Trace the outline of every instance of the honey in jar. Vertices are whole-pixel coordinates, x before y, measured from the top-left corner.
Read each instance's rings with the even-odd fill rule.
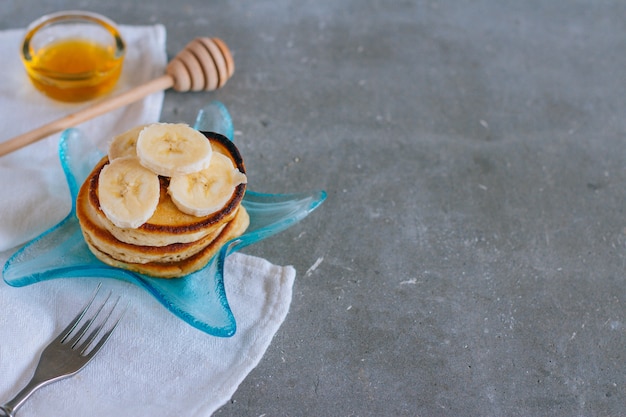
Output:
[[[115,25],[104,17],[87,12],[68,12],[46,16],[32,24],[25,36],[22,48],[22,59],[28,75],[36,88],[48,96],[61,101],[76,102],[92,99],[108,92],[113,88],[120,76],[124,55],[124,44]]]
[[[111,47],[107,47],[85,40],[75,39],[62,41],[45,46],[32,56],[32,60],[26,63],[26,69],[36,88],[53,98],[63,101],[84,101],[103,94],[111,90],[119,78],[122,66]]]

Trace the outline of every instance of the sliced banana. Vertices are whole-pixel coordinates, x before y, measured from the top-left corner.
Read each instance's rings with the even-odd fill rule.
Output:
[[[236,186],[247,181],[246,175],[233,166],[232,161],[226,156],[214,151],[209,167],[199,172],[183,175],[173,176],[170,180],[168,192],[177,208],[185,213],[196,216],[206,216],[219,210],[228,202],[232,195]]]
[[[101,170],[98,182],[98,195],[101,209],[113,224],[121,228],[137,228],[146,222],[154,213],[159,202],[160,190],[160,182],[156,174],[142,166],[137,157],[122,157],[113,160]]]
[[[109,145],[108,152],[108,157],[110,161],[121,157],[130,156],[136,156],[136,145],[139,134],[147,125],[140,125],[118,135],[113,138]]]
[[[141,164],[159,175],[170,177],[199,171],[208,167],[210,163],[212,152],[210,141],[201,133],[185,124],[156,123],[148,126],[139,133],[136,149]]]

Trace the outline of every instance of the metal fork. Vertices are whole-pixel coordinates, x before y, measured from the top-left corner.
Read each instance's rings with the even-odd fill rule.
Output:
[[[71,322],[42,352],[36,369],[31,380],[13,399],[0,406],[0,417],[13,417],[18,409],[36,390],[48,384],[74,375],[86,366],[107,341],[125,313],[126,309],[121,312],[113,323],[97,342],[95,342],[120,300],[119,296],[106,315],[87,336],[87,333],[112,296],[110,292],[102,303],[96,310],[90,318],[86,318],[85,316],[100,290],[100,283],[83,309]]]

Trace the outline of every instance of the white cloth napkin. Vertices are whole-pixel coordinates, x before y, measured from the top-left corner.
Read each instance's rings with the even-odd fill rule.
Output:
[[[207,417],[228,401],[246,376],[259,362],[288,312],[295,273],[294,267],[276,266],[260,258],[235,253],[227,259],[225,270],[226,293],[237,324],[237,332],[232,338],[218,338],[201,332],[174,316],[141,289],[125,282],[103,279],[103,287],[123,296],[129,303],[129,309],[122,323],[102,352],[78,375],[43,388],[27,401],[18,414],[23,417],[70,416],[180,416]],[[46,344],[70,321],[93,291],[98,280],[92,278],[52,280],[20,288],[9,287],[4,281],[0,281],[0,403],[9,400],[32,376],[38,355]],[[70,197],[58,159],[57,147],[59,135],[55,135],[0,159],[0,265],[4,264],[17,247],[60,221],[70,210]],[[31,86],[20,63],[18,53],[22,30],[0,31],[0,53],[3,76],[0,80],[0,141],[77,110],[76,105],[61,104],[45,98]],[[128,44],[128,53],[118,89],[126,89],[163,73],[166,62],[164,27],[156,26],[122,26],[121,30]],[[158,120],[164,94],[157,93],[139,102],[80,125],[89,135],[98,134],[103,149],[111,136],[133,126]]]

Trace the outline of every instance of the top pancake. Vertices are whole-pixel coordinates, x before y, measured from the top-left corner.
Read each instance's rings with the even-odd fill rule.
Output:
[[[239,184],[235,189],[231,197],[221,210],[204,217],[198,217],[181,212],[172,201],[167,191],[170,178],[160,177],[161,186],[160,199],[156,211],[148,221],[136,229],[117,227],[109,220],[101,209],[98,196],[98,180],[100,171],[109,162],[106,156],[94,168],[81,188],[87,188],[80,191],[88,195],[89,203],[101,225],[120,241],[131,244],[150,246],[165,246],[180,243],[187,243],[194,242],[218,231],[227,222],[233,219],[245,193],[246,184]],[[241,172],[245,174],[245,167],[242,158],[234,144],[222,135],[206,132],[202,132],[210,141],[214,152],[225,154]]]

